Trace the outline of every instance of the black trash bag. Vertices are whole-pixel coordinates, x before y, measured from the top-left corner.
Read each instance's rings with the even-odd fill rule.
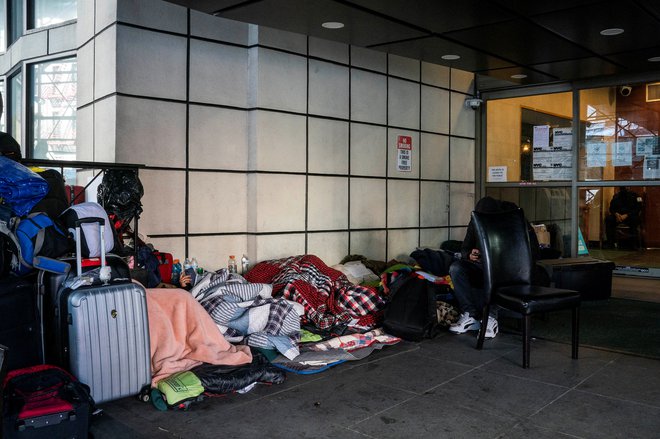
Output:
[[[98,188],[98,199],[100,204],[105,208],[106,212],[122,222],[127,223],[139,217],[143,210],[142,207],[141,199],[144,194],[144,190],[136,171],[128,170],[111,169],[105,172],[103,179]]]

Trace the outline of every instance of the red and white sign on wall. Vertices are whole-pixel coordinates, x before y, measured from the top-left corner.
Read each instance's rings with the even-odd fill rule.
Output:
[[[397,170],[401,172],[412,172],[412,136],[407,136],[399,135],[397,138]]]

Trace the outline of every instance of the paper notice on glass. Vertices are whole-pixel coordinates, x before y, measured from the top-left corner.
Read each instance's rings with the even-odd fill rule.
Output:
[[[569,151],[572,149],[572,127],[566,127],[564,128],[553,128],[553,141],[552,150],[556,150]]]
[[[547,125],[540,125],[538,126],[534,126],[533,131],[533,150],[538,151],[549,150],[549,139],[550,127]]]
[[[621,166],[632,166],[632,141],[626,141],[624,142],[617,142],[613,143],[613,154],[612,163],[614,167]]]
[[[640,156],[649,155],[660,153],[660,151],[654,152],[657,148],[658,141],[657,137],[653,136],[644,136],[636,138],[636,155]]]
[[[540,152],[534,152],[533,157],[533,168],[553,168],[572,167],[572,151],[542,151]]]
[[[488,182],[507,182],[507,166],[492,166],[488,168]]]
[[[602,167],[606,166],[607,156],[607,144],[603,142],[594,142],[586,144],[586,153],[587,151],[586,163],[587,167]]]
[[[647,155],[644,160],[643,179],[660,179],[660,156],[656,155],[655,156]]]
[[[533,177],[535,181],[562,181],[571,180],[572,176],[572,168],[533,168]]]

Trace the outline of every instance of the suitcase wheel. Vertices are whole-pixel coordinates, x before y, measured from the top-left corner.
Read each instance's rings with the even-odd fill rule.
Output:
[[[138,400],[142,401],[142,402],[146,403],[150,402],[150,393],[151,389],[150,386],[144,386],[138,395]]]

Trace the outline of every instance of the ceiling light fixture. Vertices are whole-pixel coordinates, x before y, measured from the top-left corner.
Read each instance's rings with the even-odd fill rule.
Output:
[[[461,58],[460,55],[452,54],[441,55],[441,59],[450,61],[453,60],[457,60]]]
[[[648,61],[651,62],[660,62],[660,56],[656,56],[654,57],[648,58]]]
[[[522,79],[527,78],[527,75],[525,74],[516,74],[509,76],[514,79]]]
[[[604,36],[613,36],[622,34],[624,31],[624,29],[618,28],[608,28],[600,31],[600,34]]]
[[[345,26],[344,23],[331,21],[326,22],[322,23],[322,27],[328,29],[340,29],[344,27]]]

